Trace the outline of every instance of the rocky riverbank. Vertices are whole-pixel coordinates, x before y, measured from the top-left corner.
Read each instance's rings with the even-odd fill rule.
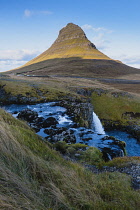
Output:
[[[36,131],[38,135],[40,135],[45,138],[45,141],[49,142],[55,146],[53,147],[60,151],[60,152],[76,158],[77,157],[81,159],[83,153],[91,147],[96,147],[102,152],[102,156],[104,160],[110,160],[115,157],[124,156],[125,152],[125,143],[122,141],[120,141],[115,138],[99,132],[94,131],[93,122],[94,118],[93,113],[93,108],[91,104],[86,102],[84,103],[65,101],[58,101],[60,102],[55,102],[33,105],[12,105],[7,107],[8,110],[18,118],[27,122],[30,126],[32,128]],[[73,144],[78,144],[78,146],[71,145]]]

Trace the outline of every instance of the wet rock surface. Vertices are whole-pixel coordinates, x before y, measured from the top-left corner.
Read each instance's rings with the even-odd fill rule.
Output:
[[[18,115],[17,118],[24,120],[26,120],[28,122],[34,122],[38,117],[38,113],[34,111],[32,111],[32,110],[27,108],[27,109],[22,110]]]
[[[64,107],[67,109],[66,113],[72,117],[73,121],[75,121],[77,124],[77,126],[83,126],[87,128],[91,128],[92,124],[93,117],[92,119],[93,108],[92,104],[87,102],[85,103],[82,102],[77,100],[71,100],[69,101],[63,101],[57,102],[57,105]]]
[[[44,128],[52,126],[56,126],[57,123],[58,125],[58,121],[53,117],[49,117],[43,121],[42,126]]]

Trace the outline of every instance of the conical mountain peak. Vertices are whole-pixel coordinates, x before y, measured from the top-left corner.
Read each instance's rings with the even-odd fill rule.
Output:
[[[72,23],[69,23],[65,26],[67,27],[62,28],[59,33],[59,35],[56,41],[55,42],[55,43],[60,42],[64,42],[66,40],[70,40],[75,39],[73,40],[77,41],[77,45],[79,41],[81,41],[81,45],[82,45],[82,41],[84,45],[86,41],[87,42],[87,46],[91,46],[95,49],[96,49],[95,45],[89,42],[83,30],[77,25]]]
[[[60,30],[58,37],[51,47],[43,53],[37,57],[30,61],[26,64],[24,66],[30,65],[36,63],[47,60],[51,59],[60,58],[64,58],[75,57],[85,59],[100,59],[111,60],[111,59],[96,49],[95,45],[88,40],[83,30],[77,25],[72,23],[68,23],[65,27]]]
[[[86,38],[86,36],[84,32],[79,26],[72,23],[68,23],[66,27],[62,28],[59,33],[58,39],[63,38],[63,39],[68,38]]]
[[[69,76],[98,77],[112,78],[117,77],[121,75],[133,74],[133,73],[137,74],[139,72],[135,69],[127,66],[121,63],[111,59],[102,53],[97,49],[96,49],[95,45],[88,40],[83,30],[79,26],[72,23],[68,23],[67,25],[60,30],[58,37],[49,49],[44,52],[37,57],[27,63],[19,68],[11,71],[10,72],[19,74],[24,73],[24,75],[45,76],[52,75]]]

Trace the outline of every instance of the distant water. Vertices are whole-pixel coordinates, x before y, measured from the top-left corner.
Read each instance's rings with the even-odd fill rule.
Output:
[[[130,136],[127,132],[124,132],[117,130],[113,131],[109,131],[105,133],[109,135],[109,136],[113,136],[118,139],[122,141],[126,142],[126,146],[127,156],[140,156],[140,143],[134,138]]]

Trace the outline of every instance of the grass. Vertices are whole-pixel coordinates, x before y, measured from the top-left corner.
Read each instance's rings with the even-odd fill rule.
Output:
[[[112,93],[108,92],[99,94],[97,92],[93,92],[92,97],[92,105],[93,103],[95,114],[96,112],[99,117],[99,118],[104,119],[115,121],[119,121],[123,124],[127,124],[130,119],[124,119],[123,114],[126,112],[135,112],[133,113],[139,112],[140,108],[140,101],[133,98],[126,96],[128,95],[124,93],[124,95],[121,93]],[[140,121],[137,119],[131,119],[131,122],[135,121],[133,122],[135,123]]]
[[[24,97],[25,97],[30,100],[32,98],[34,103],[39,101],[41,102],[46,100],[49,101],[59,100],[59,99],[64,97],[71,96],[72,95],[69,90],[60,85],[59,89],[57,84],[61,82],[57,81],[51,81],[51,79],[48,80],[50,81],[43,81],[45,82],[39,81],[39,82],[35,80],[31,80],[27,78],[27,80],[23,79],[19,79],[19,80],[12,78],[8,78],[7,80],[4,76],[4,78],[1,78],[0,84],[0,88],[5,91],[4,98],[2,96],[0,101],[5,103],[5,101],[9,102],[9,97],[15,97],[22,101],[23,104],[24,102]],[[73,94],[73,96],[77,97],[76,94]]]
[[[65,141],[60,141],[56,143],[53,146],[56,150],[69,157],[73,158],[75,160],[77,159],[80,163],[84,163],[93,165],[100,166],[104,164],[105,163],[102,157],[102,154],[100,150],[94,147],[90,147],[84,144],[77,143],[68,145]]]
[[[116,166],[114,167],[119,167],[119,168],[128,166],[132,164],[135,164],[140,163],[140,157],[139,156],[137,157],[138,156],[130,157],[125,156],[123,157],[119,158],[121,157],[115,158],[111,161],[107,162],[104,164],[102,165],[110,166],[111,167]]]
[[[72,210],[87,209],[91,210],[96,209],[139,209],[140,201],[140,196],[139,191],[134,191],[131,187],[131,180],[129,176],[124,174],[113,172],[115,173],[103,173],[99,175],[92,174],[92,173],[77,163],[74,163],[70,161],[65,161],[58,152],[52,149],[23,122],[13,118],[11,115],[0,109],[1,120],[0,125],[0,209],[34,209],[38,210],[51,209],[68,209]]]

